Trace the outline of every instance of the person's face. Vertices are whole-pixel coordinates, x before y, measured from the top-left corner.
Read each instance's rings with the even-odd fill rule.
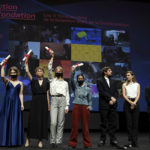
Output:
[[[84,81],[84,80],[83,76],[79,75],[81,76],[78,76],[78,81]]]
[[[128,81],[132,81],[133,77],[134,76],[130,74],[132,73],[128,73],[127,72],[126,77]]]
[[[39,68],[36,72],[36,76],[39,77],[43,77],[44,72],[40,69]]]
[[[58,67],[58,69],[57,67],[55,73],[62,73],[62,69]]]
[[[10,75],[10,76],[13,75],[17,75],[16,71],[15,70],[11,70]]]
[[[105,72],[105,75],[109,77],[112,76],[112,71],[113,70],[109,69]]]

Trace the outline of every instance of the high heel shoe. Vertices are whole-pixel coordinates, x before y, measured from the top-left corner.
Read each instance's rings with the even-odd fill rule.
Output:
[[[43,148],[43,144],[42,141],[39,141],[38,146],[39,148]]]
[[[25,146],[26,148],[29,147],[30,143],[29,145],[29,140],[26,140]]]

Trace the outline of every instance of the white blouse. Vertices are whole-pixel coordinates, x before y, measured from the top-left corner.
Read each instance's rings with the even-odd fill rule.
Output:
[[[133,83],[135,82],[131,82],[131,84],[130,82],[127,86],[125,82],[124,84],[125,89],[126,93],[126,96],[129,98],[136,98],[138,93],[138,88],[139,84],[137,82]]]
[[[66,109],[68,109],[70,99],[69,94],[69,90],[68,83],[62,79],[63,80],[58,80],[58,79],[53,77],[52,70],[53,59],[52,61],[51,59],[48,65],[48,72],[49,76],[48,78],[50,82],[50,94],[53,95],[59,95],[61,94],[66,97]]]

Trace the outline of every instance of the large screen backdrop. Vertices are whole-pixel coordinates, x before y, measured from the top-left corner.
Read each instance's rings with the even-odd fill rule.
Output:
[[[83,23],[82,19],[77,21],[68,22],[64,19],[63,23],[58,21],[56,22],[59,13],[53,12],[51,10],[44,12],[44,11],[36,13],[37,17],[38,16],[36,20],[14,19],[8,19],[4,18],[2,23],[0,25],[0,60],[2,60],[9,54],[11,55],[11,59],[9,59],[6,69],[6,73],[11,66],[17,66],[20,71],[20,75],[19,79],[23,81],[24,87],[24,101],[27,102],[32,100],[30,82],[27,77],[25,71],[25,65],[22,59],[27,52],[31,49],[33,52],[29,59],[29,69],[33,77],[35,77],[35,68],[38,66],[43,66],[45,71],[44,75],[47,79],[48,75],[48,68],[47,66],[50,59],[50,56],[48,52],[45,48],[46,46],[54,50],[55,56],[53,67],[54,70],[57,65],[63,66],[64,72],[64,78],[69,84],[71,71],[71,66],[77,63],[83,63],[84,65],[76,69],[75,80],[77,75],[81,73],[85,75],[85,84],[91,88],[93,105],[93,111],[98,111],[99,107],[99,95],[96,84],[97,79],[99,79],[101,75],[101,69],[105,66],[110,66],[113,71],[113,78],[116,82],[118,90],[119,95],[118,106],[118,111],[123,111],[123,100],[121,94],[121,86],[125,79],[125,75],[126,71],[131,69],[130,56],[131,52],[129,38],[129,33],[127,28],[120,27],[117,29],[112,27],[104,26],[98,26],[91,24]],[[47,22],[42,21],[38,18],[45,13],[48,14],[54,18]],[[1,78],[0,80],[0,86],[1,102],[4,97],[5,89]],[[70,110],[72,110],[72,103],[74,95],[70,86]],[[76,20],[75,18],[71,19],[72,20]],[[66,16],[61,14],[64,17]]]

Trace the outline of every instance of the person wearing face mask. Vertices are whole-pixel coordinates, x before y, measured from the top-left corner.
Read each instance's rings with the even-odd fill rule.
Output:
[[[73,105],[72,116],[72,128],[70,138],[68,145],[68,150],[75,148],[77,144],[78,129],[80,122],[81,121],[82,121],[83,139],[84,148],[88,148],[92,146],[92,145],[89,134],[89,127],[90,114],[90,110],[92,110],[91,90],[90,88],[84,85],[84,76],[81,74],[80,73],[77,77],[77,81],[78,82],[74,81],[75,69],[76,68],[72,67],[71,82],[71,86],[74,92],[75,97],[73,101],[74,107]]]
[[[35,72],[36,78],[33,78],[29,71],[28,62],[26,62],[25,69],[26,67],[26,72],[28,77],[31,82],[32,95],[32,99],[30,109],[29,119],[28,124],[27,136],[26,140],[25,147],[29,147],[30,143],[30,138],[38,139],[38,147],[42,149],[43,145],[42,139],[48,139],[48,112],[50,108],[49,103],[49,83],[48,79],[44,78],[44,69],[41,67],[37,67],[35,70]]]
[[[131,71],[127,71],[126,76],[127,80],[126,81],[122,86],[122,90],[123,96],[125,100],[124,105],[124,110],[126,118],[127,123],[128,137],[128,145],[125,146],[129,147],[137,147],[138,145],[138,128],[139,110],[139,105],[138,103],[140,95],[140,85],[141,84],[137,83],[134,73]]]
[[[15,146],[20,146],[24,144],[24,133],[23,116],[22,111],[24,110],[23,97],[23,84],[22,82],[18,80],[19,72],[18,68],[14,66],[9,69],[8,72],[8,76],[11,78],[7,78],[5,77],[4,64],[1,68],[1,75],[2,79],[6,86],[6,91],[4,101],[1,103],[0,108],[0,146],[8,146],[6,147]]]
[[[61,145],[63,137],[63,133],[65,118],[65,114],[67,114],[69,109],[69,99],[70,101],[69,93],[69,89],[68,84],[63,78],[63,69],[61,66],[57,66],[55,69],[54,74],[55,72],[55,76],[53,76],[52,71],[52,67],[54,56],[54,54],[50,52],[51,58],[48,65],[48,70],[50,85],[51,104],[50,111],[50,143],[52,147],[53,148],[54,148]]]

